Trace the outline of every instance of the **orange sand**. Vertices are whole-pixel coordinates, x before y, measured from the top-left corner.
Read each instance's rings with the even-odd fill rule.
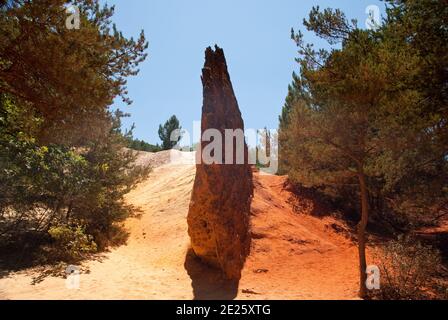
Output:
[[[289,200],[291,193],[283,188],[285,177],[255,174],[255,192],[252,204],[252,230],[253,236],[251,253],[247,260],[239,283],[228,283],[221,278],[218,272],[203,265],[190,253],[186,219],[195,172],[194,164],[170,164],[163,161],[153,171],[148,179],[127,196],[127,201],[142,209],[142,217],[128,219],[125,225],[130,234],[127,244],[111,250],[83,263],[82,268],[89,271],[80,275],[80,289],[67,289],[63,277],[49,276],[33,286],[32,279],[40,274],[38,269],[31,269],[10,274],[0,278],[0,299],[211,299],[356,299],[358,286],[357,249],[341,232],[337,233],[331,224],[345,228],[342,222],[329,216],[323,218],[294,212]],[[152,164],[157,166],[157,161],[150,160]]]

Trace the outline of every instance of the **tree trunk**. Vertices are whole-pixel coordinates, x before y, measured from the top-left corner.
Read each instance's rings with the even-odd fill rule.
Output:
[[[360,187],[361,201],[361,209],[362,207],[361,217],[360,221],[357,226],[358,238],[359,262],[360,274],[360,285],[359,296],[362,298],[366,298],[367,294],[367,290],[366,283],[367,278],[366,269],[367,267],[365,250],[366,244],[365,230],[367,225],[368,219],[368,194],[365,175],[361,168],[358,173],[358,178]]]

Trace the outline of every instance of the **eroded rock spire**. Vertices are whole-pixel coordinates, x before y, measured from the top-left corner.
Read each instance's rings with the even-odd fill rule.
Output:
[[[215,45],[215,49],[207,48],[205,54],[205,64],[202,71],[203,99],[201,126],[202,133],[209,129],[217,129],[221,134],[223,143],[221,164],[214,163],[208,164],[202,162],[198,164],[188,216],[188,230],[193,251],[201,260],[222,270],[228,278],[239,279],[242,268],[250,247],[249,217],[250,205],[253,193],[252,171],[247,159],[247,144],[243,142],[244,163],[240,164],[233,163],[229,164],[225,162],[226,146],[232,153],[232,158],[236,160],[236,140],[231,146],[225,143],[225,129],[239,129],[244,131],[244,125],[230,79],[223,50]],[[211,142],[201,140],[201,151]]]

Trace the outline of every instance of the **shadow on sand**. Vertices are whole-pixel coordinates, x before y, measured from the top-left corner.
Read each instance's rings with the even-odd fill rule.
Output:
[[[221,270],[209,266],[200,261],[200,259],[196,256],[191,248],[187,252],[184,265],[185,268],[192,281],[194,300],[231,300],[237,297],[239,280],[229,280],[225,278]]]

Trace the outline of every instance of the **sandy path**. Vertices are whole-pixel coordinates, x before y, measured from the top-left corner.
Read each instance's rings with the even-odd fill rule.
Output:
[[[290,193],[283,189],[284,177],[255,175],[255,194],[252,206],[252,231],[254,235],[251,253],[243,270],[240,282],[231,284],[222,280],[217,272],[201,264],[189,251],[189,240],[187,232],[186,218],[195,169],[193,165],[168,165],[155,168],[149,179],[129,194],[126,200],[142,209],[142,217],[130,219],[125,224],[131,235],[127,244],[111,250],[95,260],[87,261],[82,266],[90,271],[80,275],[80,289],[67,289],[63,278],[52,276],[46,277],[42,282],[32,285],[32,278],[36,276],[36,270],[27,270],[0,277],[0,298],[5,299],[191,299],[195,298],[282,299],[356,299],[357,281],[357,268],[356,248],[342,235],[329,226],[341,223],[330,217],[320,218],[294,213],[288,201]]]
[[[0,289],[3,293],[3,298],[16,299],[27,299],[31,298],[44,299],[157,299],[173,297],[181,299],[192,299],[191,280],[184,268],[185,255],[188,247],[187,227],[185,221],[188,210],[188,203],[194,175],[194,166],[168,166],[156,168],[147,181],[143,183],[128,196],[128,200],[143,210],[142,218],[136,219],[129,219],[125,225],[130,232],[130,236],[127,244],[104,254],[99,260],[86,262],[84,266],[89,270],[89,274],[80,274],[80,290],[66,289],[65,280],[57,277],[47,277],[43,282],[31,286],[31,278],[36,275],[34,270],[16,273],[0,280]]]

